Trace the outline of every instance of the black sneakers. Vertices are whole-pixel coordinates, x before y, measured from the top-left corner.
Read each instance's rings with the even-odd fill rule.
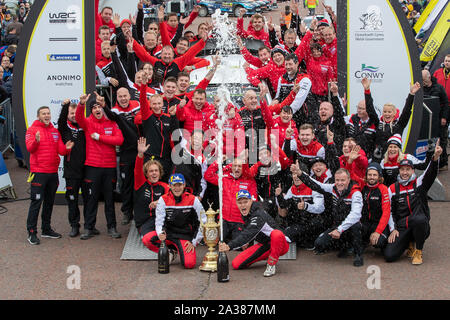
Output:
[[[69,234],[69,237],[73,237],[71,238],[78,236],[79,234],[79,227],[75,226],[72,226],[71,231]]]
[[[51,229],[43,231],[42,232],[41,237],[48,238],[57,239],[62,237],[61,234],[58,233]]]
[[[362,255],[356,254],[353,261],[353,265],[356,267],[359,267],[364,265],[363,259]]]
[[[109,235],[113,238],[121,238],[121,234],[117,232],[116,228],[115,227],[111,227],[113,228],[108,229],[108,235]]]
[[[86,228],[83,234],[81,234],[80,239],[82,240],[86,240],[91,238],[95,236],[96,234],[93,230],[87,229]]]
[[[28,240],[28,242],[32,245],[39,245],[40,243],[40,242],[39,238],[38,238],[36,233],[29,233]]]

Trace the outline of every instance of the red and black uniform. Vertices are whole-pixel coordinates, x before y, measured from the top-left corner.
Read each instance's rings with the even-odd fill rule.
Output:
[[[202,150],[197,151],[193,150],[188,146],[182,146],[187,142],[183,139],[183,143],[177,144],[173,152],[178,154],[177,159],[178,163],[174,163],[172,171],[172,174],[176,173],[180,173],[184,176],[186,183],[186,190],[196,196],[203,198],[206,190],[207,184],[204,178],[205,173],[207,168],[207,161],[202,152]]]
[[[362,246],[361,225],[360,221],[363,204],[362,194],[357,183],[351,181],[347,189],[342,192],[338,191],[334,184],[323,184],[311,178],[303,172],[300,178],[304,183],[314,191],[324,194],[331,194],[333,198],[332,221],[332,227],[321,233],[315,242],[315,247],[319,252],[328,249],[333,240],[329,233],[336,229],[342,234],[337,243],[341,250],[352,247],[356,255],[362,255]]]
[[[250,211],[246,216],[242,216],[244,223],[244,230],[234,239],[227,243],[231,250],[239,249],[254,240],[258,243],[246,249],[232,260],[232,265],[234,269],[243,269],[248,267],[252,264],[259,261],[267,259],[268,265],[276,265],[280,257],[288,252],[289,248],[288,240],[273,219],[262,207],[261,203],[253,202]]]
[[[178,28],[178,26],[181,24],[179,23],[178,22],[177,27],[172,27],[165,22],[162,22],[166,25],[168,33],[169,33],[169,38],[171,39],[176,35]],[[188,22],[184,25],[184,29],[188,28],[191,25],[198,15],[198,12],[194,11],[192,11],[189,17],[189,18]]]
[[[246,147],[249,151],[249,155],[256,154],[260,145],[265,143],[265,141],[260,141],[261,137],[260,130],[264,130],[266,128],[266,124],[263,117],[261,108],[257,107],[256,109],[252,110],[246,107],[244,107],[239,110],[239,114],[242,120],[244,126],[246,139]]]
[[[103,25],[107,25],[109,27],[111,35],[115,33],[115,26],[112,20],[108,23],[105,22],[98,11],[99,7],[99,0],[95,0],[95,30],[96,38],[98,38],[98,32],[99,28]]]
[[[267,63],[265,64],[257,57],[251,54],[245,46],[243,46],[242,50],[241,48],[241,53],[246,62],[258,68],[260,68],[266,65],[267,65]],[[270,63],[270,60],[269,61]]]
[[[155,230],[155,209],[150,209],[149,207],[150,203],[158,200],[163,195],[169,193],[169,187],[166,183],[159,181],[156,183],[151,183],[145,176],[143,170],[144,159],[137,156],[136,158],[134,172],[135,177],[134,178],[134,216],[135,224],[141,236],[143,236]]]
[[[264,45],[270,49],[272,47],[270,42],[269,35],[268,33],[264,31],[264,28],[260,29],[262,30],[256,31],[253,27],[251,23],[250,23],[247,30],[244,30],[243,22],[244,18],[238,18],[237,21],[237,35],[243,38],[248,38],[250,37],[254,39],[263,41]]]
[[[164,231],[166,234],[166,242],[169,247],[177,250],[180,255],[181,264],[188,269],[194,268],[196,263],[196,250],[187,253],[185,244],[188,240],[196,247],[203,237],[202,231],[200,225],[200,220],[206,224],[206,216],[201,217],[201,213],[204,209],[197,197],[185,191],[180,197],[175,197],[173,193],[170,191],[159,198],[156,210],[156,220],[155,222],[156,230],[145,235],[142,241],[151,251],[158,252],[161,241],[159,239],[158,235]]]
[[[153,156],[156,160],[160,161],[164,169],[164,174],[163,181],[167,181],[171,171],[172,167],[171,155],[172,145],[171,136],[173,131],[179,128],[179,126],[177,118],[166,113],[156,114],[151,111],[145,92],[147,86],[143,85],[141,88],[140,102],[142,119],[143,135],[147,140],[147,142],[150,146],[145,155],[146,160]]]
[[[286,137],[283,146],[283,150],[288,157],[291,158],[294,164],[297,160],[307,166],[309,171],[315,158],[325,159],[325,148],[321,144],[314,140],[313,140],[306,146],[301,143],[299,139],[293,139]]]
[[[149,62],[153,65],[154,69],[154,83],[163,83],[166,78],[171,76],[176,77],[180,71],[184,69],[197,54],[202,50],[205,45],[205,41],[201,40],[193,46],[183,55],[166,64],[162,60],[152,56],[136,41],[133,42],[133,49],[140,60],[144,62]]]
[[[395,119],[388,123],[384,121],[382,116],[379,120],[378,117],[374,117],[370,118],[374,121],[374,125],[376,129],[375,140],[375,147],[372,158],[378,162],[380,162],[387,150],[388,145],[387,142],[389,138],[396,134],[402,135],[404,129],[407,125],[412,112],[412,108],[414,100],[414,95],[409,94],[407,98],[400,117]],[[365,96],[365,100],[367,112],[371,114],[376,114],[370,90],[364,91]],[[391,185],[390,184],[385,181],[386,185]]]
[[[344,117],[344,111],[340,104],[338,97],[332,95],[331,100],[333,107],[333,116],[323,123],[318,116],[312,123],[315,129],[314,132],[316,138],[318,142],[325,146],[327,143],[327,125],[334,134],[334,142],[336,145],[337,154],[340,155],[342,150],[343,142],[347,136],[346,131],[346,123]]]
[[[223,154],[230,158],[237,156],[245,149],[245,136],[244,127],[240,116],[237,112],[234,118],[229,119],[226,115],[223,126]],[[219,130],[216,121],[218,119],[217,112],[214,110],[207,115],[206,119],[203,123],[203,130],[205,134],[203,147],[207,152],[206,154],[212,156],[216,155],[218,142],[217,137]],[[228,112],[231,108],[235,108],[232,104],[228,104],[226,112]]]
[[[60,161],[59,155],[66,155],[70,152],[65,146],[57,129],[50,123],[47,126],[42,122],[36,119],[31,126],[27,129],[25,141],[27,150],[30,154],[30,174],[34,176],[31,182],[31,201],[28,213],[27,224],[27,229],[29,233],[37,233],[37,225],[40,208],[43,201],[42,218],[42,232],[51,231],[51,218],[55,195],[59,184],[58,175],[58,168]],[[36,133],[40,132],[40,141],[36,141]]]
[[[395,229],[400,233],[393,243],[388,243],[384,251],[385,261],[392,262],[398,259],[408,247],[410,242],[415,242],[417,250],[422,250],[426,239],[430,236],[430,210],[428,205],[427,194],[435,180],[438,172],[438,161],[431,160],[424,173],[417,179],[414,173],[408,181],[398,181],[388,187],[389,195],[391,203],[391,215],[389,221],[389,228],[391,232]]]
[[[177,108],[177,112],[176,115],[179,121],[183,123],[183,127],[187,132],[191,133],[195,129],[202,129],[203,124],[206,120],[208,115],[215,110],[213,105],[206,102],[205,103],[201,110],[196,109],[191,99],[185,106],[181,108],[181,107]]]
[[[198,89],[202,89],[206,90],[210,82],[211,81],[205,78],[204,79],[200,81],[198,85],[192,90],[188,92],[183,92],[175,95],[175,97],[176,97],[180,100],[185,99],[187,103],[188,102],[192,99],[194,92]]]
[[[103,193],[105,204],[105,213],[108,229],[116,227],[116,221],[114,205],[113,192],[116,180],[116,146],[122,145],[124,138],[117,124],[103,115],[101,119],[97,119],[92,113],[87,119],[85,116],[85,106],[79,104],[76,111],[76,121],[86,134],[86,159],[85,163],[86,169],[84,182],[87,184],[88,195],[86,205],[84,209],[84,228],[91,231],[95,228],[99,197]],[[86,104],[90,107],[94,105],[95,101],[95,96],[91,96]],[[96,132],[99,136],[98,141],[90,136]]]
[[[287,179],[286,176],[286,171],[291,163],[288,158],[280,148],[278,157],[272,154],[273,159],[269,165],[265,166],[259,161],[250,168],[249,173],[254,178],[257,185],[258,195],[260,199],[264,204],[264,210],[274,218],[278,216],[278,210],[276,200],[275,190],[280,184],[286,189],[285,183]]]
[[[367,154],[367,158],[371,158],[375,149],[376,129],[375,123],[379,122],[378,121],[378,116],[373,110],[367,109],[367,113],[369,114],[369,118],[365,121],[361,120],[357,114],[351,115],[348,124],[348,137],[353,137],[365,152]]]
[[[106,58],[102,55],[96,65],[96,70],[98,78],[98,84],[105,86],[110,86],[110,79],[113,78],[117,79],[117,73],[111,57],[110,58]]]
[[[312,81],[311,92],[316,96],[316,100],[321,101],[326,101],[328,92],[328,82],[332,81],[332,79],[336,78],[332,65],[329,59],[324,56],[317,57],[311,57],[306,60],[307,72],[310,76]]]
[[[169,45],[170,46],[175,49],[174,50],[175,54],[175,58],[182,56],[184,54],[179,54],[176,49],[176,45],[181,37],[183,29],[184,29],[184,25],[180,24],[179,24],[178,28],[177,33],[171,41],[167,30],[167,24],[163,22],[161,24],[160,22],[160,27],[161,41],[163,46]],[[211,63],[206,59],[195,57],[193,57],[191,61],[188,64],[188,66],[192,66],[196,69],[208,66]]]
[[[298,132],[296,124],[294,119],[287,123],[285,123],[281,120],[281,116],[274,119],[270,110],[265,101],[261,101],[261,108],[262,114],[268,130],[267,135],[273,134],[278,137],[278,146],[282,146],[284,141],[286,137],[286,131],[290,125],[294,132],[293,137],[291,138],[298,139]]]
[[[111,57],[113,64],[114,68],[117,72],[117,79],[119,84],[115,91],[119,88],[126,88],[129,92],[131,100],[136,101],[132,103],[138,103],[140,96],[139,86],[134,81],[135,73],[136,75],[135,68],[135,63],[134,54],[126,53],[128,54],[127,61],[131,66],[126,66],[130,73],[130,77],[133,77],[133,82],[129,77],[122,62],[119,59],[116,52],[111,53]],[[156,90],[148,86],[146,91],[148,99],[149,98],[156,93]]]
[[[131,220],[133,217],[133,196],[134,164],[137,153],[137,147],[138,131],[134,121],[135,116],[140,109],[139,101],[130,100],[127,108],[123,108],[117,104],[110,110],[106,106],[104,110],[109,119],[117,123],[124,137],[124,141],[119,150],[119,166],[121,181],[122,181],[120,190],[122,201],[121,212]]]
[[[72,149],[70,154],[64,157],[64,176],[66,183],[66,191],[65,196],[68,206],[68,217],[70,225],[73,227],[79,228],[80,216],[80,211],[78,207],[78,200],[80,189],[81,189],[83,200],[83,204],[85,205],[87,195],[85,185],[83,182],[84,176],[84,166],[86,155],[86,140],[84,131],[79,125],[68,120],[68,115],[70,103],[63,105],[61,111],[58,121],[58,130],[61,135],[63,143],[70,141],[74,141],[74,146]]]
[[[374,231],[380,234],[379,240],[375,246],[377,248],[383,248],[386,246],[389,235],[388,221],[391,213],[391,207],[388,189],[384,184],[378,183],[372,186],[367,184],[362,188],[363,205],[361,221],[362,227],[362,236],[363,244],[369,243],[370,236]]]
[[[243,164],[243,172],[240,178],[235,178],[231,172],[231,165],[229,165],[223,169],[223,178],[222,182],[223,186],[223,203],[222,207],[223,221],[223,239],[233,238],[232,239],[236,238],[243,228],[243,222],[242,217],[236,203],[236,195],[239,190],[247,190],[251,194],[253,199],[257,201],[257,186],[255,181],[248,172],[248,165]],[[218,166],[217,162],[213,162],[208,168],[205,173],[205,180],[213,185],[217,186],[219,181],[218,172]]]
[[[247,78],[248,80],[253,86],[258,87],[262,80],[269,79],[267,84],[272,97],[274,98],[278,89],[279,78],[283,76],[286,72],[284,62],[282,65],[278,65],[273,62],[270,62],[265,66],[258,69],[250,70],[247,69],[248,73]]]
[[[399,163],[398,154],[394,157],[388,157],[388,161],[382,160],[381,165],[380,163],[383,173],[384,183],[389,186],[395,183],[399,174]],[[432,152],[427,152],[427,160],[425,161],[420,160],[409,154],[404,155],[406,159],[410,160],[413,164],[415,169],[425,170],[428,164],[429,160],[432,155]]]
[[[326,228],[323,217],[324,208],[324,196],[317,192],[313,191],[303,183],[297,186],[293,184],[285,195],[281,194],[277,197],[277,201],[280,208],[287,209],[287,227],[284,231],[285,235],[293,242],[296,242],[305,247],[312,247],[315,240],[324,229]],[[298,204],[302,199],[305,203],[305,207],[302,211],[298,209]]]

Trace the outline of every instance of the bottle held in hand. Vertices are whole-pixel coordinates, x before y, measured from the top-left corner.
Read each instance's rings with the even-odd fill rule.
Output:
[[[161,243],[158,254],[158,272],[162,274],[166,274],[169,273],[169,252],[165,240],[162,240]]]

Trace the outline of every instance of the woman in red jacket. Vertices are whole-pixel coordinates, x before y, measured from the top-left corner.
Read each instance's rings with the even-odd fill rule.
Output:
[[[322,48],[319,43],[314,43],[310,45],[311,53],[311,57],[306,59],[307,71],[308,75],[310,75],[312,83],[311,90],[317,101],[326,101],[328,92],[328,82],[332,81],[335,77],[333,69],[331,62],[328,58],[323,55]]]
[[[85,164],[86,168],[85,181],[87,185],[88,195],[87,201],[84,211],[84,226],[85,232],[79,237],[83,240],[88,239],[99,233],[95,228],[98,205],[100,193],[103,193],[105,204],[105,214],[107,222],[108,234],[114,238],[120,238],[121,236],[116,229],[116,221],[113,196],[113,188],[116,181],[116,146],[121,146],[124,140],[122,133],[116,123],[108,119],[104,114],[103,107],[104,100],[96,99],[96,95],[87,95],[85,94],[80,97],[80,102],[77,108],[75,117],[78,124],[85,131],[86,137],[86,159]],[[87,119],[85,116],[85,103],[91,110],[91,114]]]
[[[31,201],[29,209],[27,221],[28,238],[29,244],[37,245],[41,242],[37,237],[37,225],[40,208],[43,201],[42,220],[42,237],[55,238],[59,238],[62,236],[51,229],[51,217],[54,200],[58,185],[58,168],[60,161],[59,155],[67,155],[75,144],[71,141],[68,141],[65,146],[58,131],[51,123],[51,115],[49,107],[39,107],[37,114],[38,119],[29,127],[26,133],[26,146],[27,150],[30,154],[30,159]]]
[[[274,98],[278,88],[279,78],[286,73],[285,64],[285,56],[287,55],[287,51],[280,46],[276,46],[271,52],[272,56],[272,61],[265,66],[261,68],[254,70],[247,68],[246,70],[248,74],[247,77],[248,81],[255,87],[259,87],[262,92],[264,86],[262,85],[261,80],[269,79],[269,88],[272,98]]]

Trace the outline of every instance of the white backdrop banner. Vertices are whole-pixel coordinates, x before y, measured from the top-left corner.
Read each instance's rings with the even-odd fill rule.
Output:
[[[372,80],[371,90],[377,112],[381,115],[382,108],[385,103],[393,103],[398,109],[402,110],[407,96],[409,92],[410,84],[414,82],[414,73],[407,41],[398,17],[390,1],[384,0],[372,0],[368,1],[352,0],[347,0],[347,80],[348,114],[356,113],[356,107],[359,101],[364,100],[364,91],[360,81],[364,76]],[[407,144],[411,128],[411,120],[403,135],[403,145]]]
[[[14,82],[13,103],[15,111],[17,130],[22,149],[26,153],[24,142],[25,133],[28,128],[36,119],[37,109],[42,106],[50,107],[53,125],[56,126],[61,107],[61,102],[68,98],[75,102],[83,92],[91,91],[95,88],[94,49],[94,8],[91,0],[36,0],[22,32],[17,54],[14,73]],[[63,170],[63,162],[61,161],[59,170],[60,180],[58,192],[65,191],[65,182],[62,178]]]

